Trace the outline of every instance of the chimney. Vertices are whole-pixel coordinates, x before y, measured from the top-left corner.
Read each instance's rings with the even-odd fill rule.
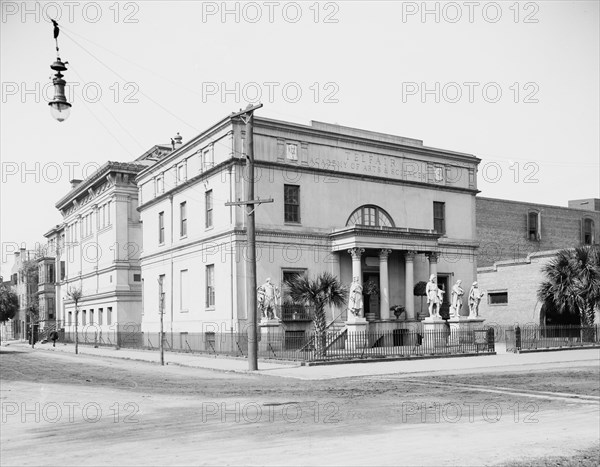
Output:
[[[83,181],[79,179],[74,179],[70,181],[72,190],[73,189],[75,188]]]

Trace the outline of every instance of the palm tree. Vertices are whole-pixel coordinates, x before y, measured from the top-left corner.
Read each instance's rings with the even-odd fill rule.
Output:
[[[75,307],[75,353],[78,354],[78,311],[79,313],[78,304],[79,301],[82,297],[82,289],[72,288],[67,292],[67,296],[74,301]]]
[[[326,322],[325,305],[332,305],[336,307],[340,307],[346,305],[347,288],[341,284],[337,278],[328,272],[323,272],[312,281],[306,274],[296,275],[284,282],[284,286],[286,291],[293,303],[301,305],[313,305],[315,310],[313,321],[315,336],[315,346],[317,358],[324,358],[326,355]]]
[[[569,249],[559,251],[555,257],[542,268],[545,278],[538,290],[538,298],[543,302],[547,309],[553,310],[560,314],[565,313],[570,313],[578,315],[582,326],[591,326],[594,322],[595,312],[600,306],[600,248],[596,246],[586,246]]]

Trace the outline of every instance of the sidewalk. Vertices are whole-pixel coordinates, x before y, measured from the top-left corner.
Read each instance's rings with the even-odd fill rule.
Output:
[[[566,351],[523,354],[504,353],[495,355],[467,356],[460,358],[445,358],[410,360],[400,360],[385,362],[367,362],[317,366],[301,366],[300,362],[266,361],[259,361],[259,371],[250,373],[309,380],[315,380],[365,376],[393,375],[397,377],[416,377],[431,374],[482,373],[504,371],[522,371],[580,366],[598,367],[600,363],[600,349],[564,350]],[[165,352],[165,364],[207,369],[226,372],[236,372],[249,373],[247,359],[221,356],[212,356],[171,352]],[[122,348],[118,350],[112,347],[95,347],[79,345],[80,355],[125,359],[150,362],[158,364],[161,359],[158,351],[126,349]],[[50,344],[37,343],[34,351],[54,351],[74,354],[74,344],[59,343],[54,349]],[[12,341],[9,346],[19,348],[31,348],[26,342]]]
[[[248,372],[248,359],[242,358],[184,353],[165,351],[164,356],[165,365],[179,365],[189,367],[208,369],[227,372]],[[141,350],[121,348],[117,351],[114,347],[104,346],[95,347],[87,345],[79,345],[79,355],[94,356],[106,358],[116,358],[148,362],[160,364],[160,356],[159,351]],[[75,354],[75,344],[57,342],[56,347],[52,347],[52,343],[36,343],[34,351],[54,351]],[[274,370],[300,366],[300,362],[286,362],[282,361],[264,362],[259,361],[259,370]],[[32,349],[28,343],[19,341],[8,341],[9,347],[24,348]],[[3,341],[2,346],[6,345]]]

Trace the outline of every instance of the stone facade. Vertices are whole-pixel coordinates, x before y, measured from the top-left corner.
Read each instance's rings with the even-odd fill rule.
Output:
[[[471,155],[426,147],[422,141],[318,122],[304,125],[255,117],[254,141],[256,165],[255,198],[275,200],[256,207],[258,286],[268,277],[278,286],[291,274],[307,272],[310,277],[327,270],[348,286],[356,275],[362,284],[372,284],[378,293],[365,297],[369,322],[398,326],[389,306],[405,305],[407,319],[416,320],[421,300],[413,295],[413,285],[435,273],[448,294],[457,278],[469,284],[476,276],[475,194],[478,159]],[[164,309],[164,328],[167,333],[221,332],[244,329],[247,323],[246,213],[242,207],[225,206],[225,202],[245,199],[245,127],[240,120],[228,116],[137,176],[144,247],[141,259],[144,288],[143,330],[155,334],[159,328],[159,305]],[[345,310],[329,310],[329,320],[346,320]],[[307,326],[283,318],[287,330],[302,329]]]
[[[139,259],[142,247],[142,227],[137,209],[138,203],[138,193],[135,175],[171,151],[169,147],[156,146],[132,163],[107,162],[85,181],[73,180],[71,191],[56,204],[63,217],[63,223],[45,235],[52,246],[43,262],[46,266],[54,263],[56,316],[60,325],[68,332],[74,330],[76,315],[74,303],[68,296],[69,291],[80,288],[83,295],[78,307],[78,330],[90,338],[97,339],[125,326],[130,326],[132,330],[139,329],[142,313],[142,283]],[[52,295],[48,289],[48,299]]]

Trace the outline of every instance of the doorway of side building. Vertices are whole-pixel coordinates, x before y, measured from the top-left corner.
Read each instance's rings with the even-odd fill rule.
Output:
[[[364,316],[370,321],[380,319],[380,290],[379,273],[367,272],[363,274],[363,294]],[[369,294],[370,289],[377,292]],[[375,285],[371,289],[370,285]]]

